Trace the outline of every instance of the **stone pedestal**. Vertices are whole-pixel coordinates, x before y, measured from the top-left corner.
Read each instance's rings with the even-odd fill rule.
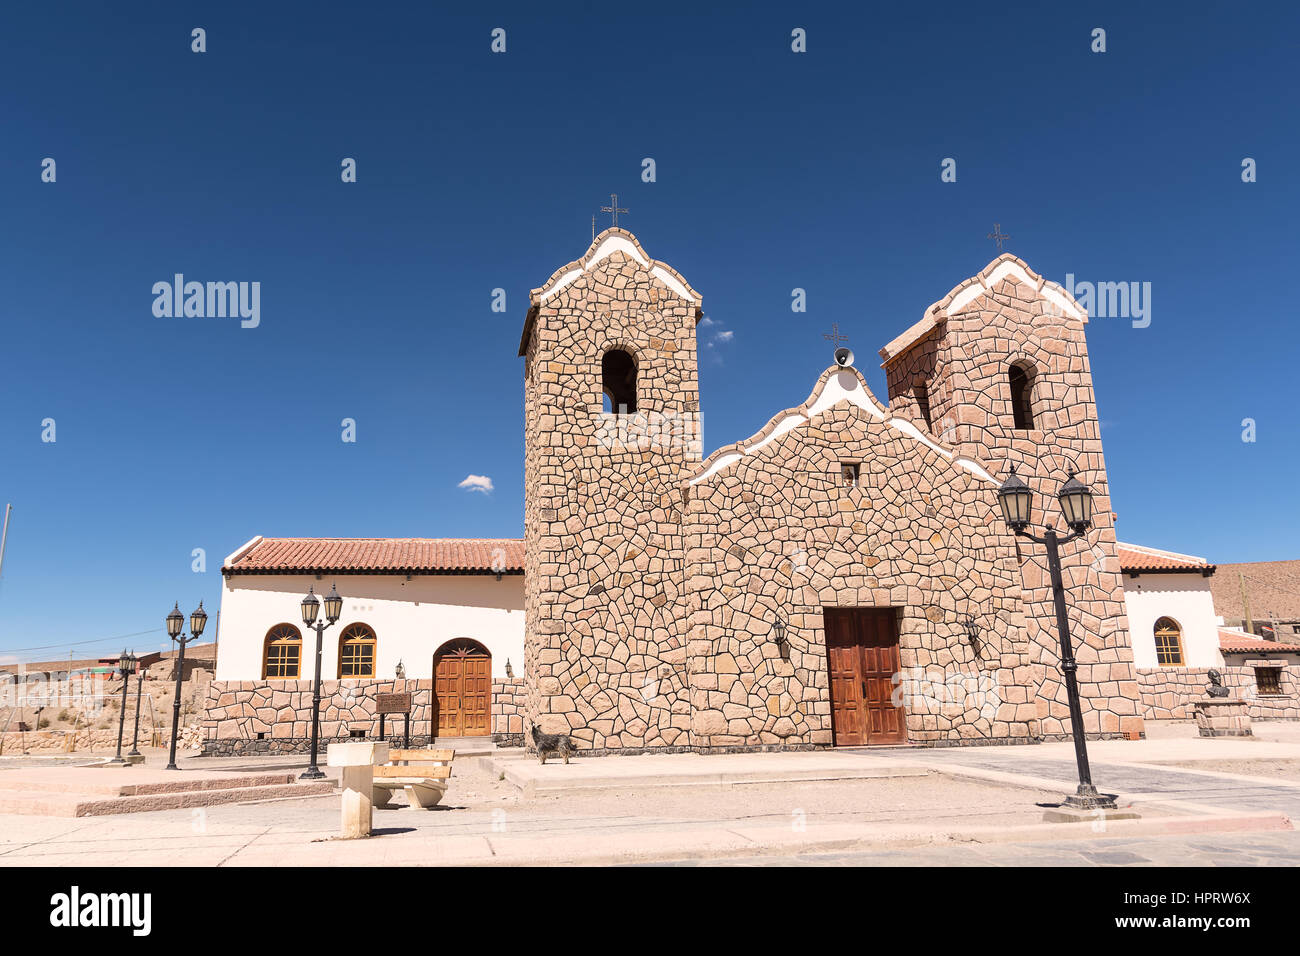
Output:
[[[1245,701],[1235,697],[1216,698],[1206,697],[1192,702],[1200,737],[1253,736],[1250,718]]]
[[[341,826],[340,837],[344,839],[364,838],[371,835],[373,819],[372,787],[374,765],[389,761],[389,744],[382,742],[349,742],[329,745],[327,752],[327,766],[341,768],[342,774]]]

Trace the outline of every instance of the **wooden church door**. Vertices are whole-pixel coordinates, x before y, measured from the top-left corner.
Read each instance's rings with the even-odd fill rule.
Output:
[[[440,737],[485,736],[490,735],[491,689],[491,657],[484,647],[471,640],[456,640],[439,649],[434,664],[435,717],[436,735]]]
[[[903,707],[894,705],[893,697],[896,687],[893,677],[899,670],[898,633],[893,609],[865,608],[824,608],[824,616],[830,684],[833,742],[838,746],[848,746],[907,742]]]

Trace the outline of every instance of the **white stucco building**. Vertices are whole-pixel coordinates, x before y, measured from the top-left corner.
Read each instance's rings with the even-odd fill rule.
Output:
[[[1222,666],[1224,662],[1220,650],[1218,629],[1222,620],[1216,615],[1209,580],[1216,567],[1203,558],[1136,545],[1117,542],[1135,665],[1139,669],[1172,666],[1205,668]]]
[[[394,678],[400,662],[407,680],[433,679],[436,654],[453,642],[474,642],[489,656],[492,678],[505,678],[507,664],[521,672],[524,652],[522,541],[517,539],[337,539],[265,538],[256,536],[223,562],[222,629],[215,679],[221,681],[313,679],[315,633],[301,623],[300,603],[311,587],[321,599],[335,586],[344,600],[341,619],[324,633],[321,679]]]

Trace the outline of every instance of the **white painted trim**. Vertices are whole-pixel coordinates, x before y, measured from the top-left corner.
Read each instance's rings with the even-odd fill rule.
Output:
[[[794,429],[810,423],[813,419],[845,401],[865,411],[876,419],[885,421],[891,428],[924,444],[942,457],[994,486],[999,484],[988,472],[975,462],[941,446],[910,421],[892,414],[878,404],[866,389],[856,371],[843,369],[831,374],[817,392],[800,408],[783,417],[764,438],[722,455],[703,472],[689,480],[688,485],[694,485],[706,480]]]
[[[222,567],[230,567],[237,560],[249,551],[265,538],[261,535],[256,535],[235,551],[226,557],[223,563]]]
[[[657,278],[683,299],[698,304],[699,299],[689,291],[679,279],[662,266],[647,259],[633,242],[620,235],[608,235],[580,268],[570,270],[556,280],[552,286],[541,294],[540,301],[545,302],[577,279],[586,271],[590,271],[592,267],[615,252],[622,252],[643,266],[647,267],[652,275]]]
[[[1208,558],[1145,546],[1124,542],[1116,540],[1117,547],[1153,555],[1198,562],[1209,564]],[[1187,572],[1197,572],[1195,568],[1187,568]]]
[[[998,283],[1010,277],[1033,288],[1039,296],[1047,299],[1064,314],[1079,321],[1087,321],[1086,315],[1073,300],[1058,284],[1039,277],[1035,278],[1017,261],[1006,260],[999,263],[987,276],[981,275],[955,295],[944,311],[946,315],[951,316],[958,313],[980,296],[991,293]]]

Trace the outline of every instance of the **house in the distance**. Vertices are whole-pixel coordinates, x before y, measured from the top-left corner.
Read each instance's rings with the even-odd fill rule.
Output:
[[[1225,625],[1242,629],[1264,638],[1300,644],[1300,560],[1253,562],[1221,565],[1211,585],[1217,613],[1222,616]]]
[[[1300,667],[1300,640],[1292,644],[1263,640],[1238,628],[1224,626],[1224,619],[1216,610],[1215,577],[1224,571],[1200,557],[1120,542],[1118,547],[1135,664],[1147,719],[1190,719],[1190,700],[1203,695],[1211,668],[1220,672],[1225,686],[1248,701],[1253,719],[1300,718],[1297,675]]]

